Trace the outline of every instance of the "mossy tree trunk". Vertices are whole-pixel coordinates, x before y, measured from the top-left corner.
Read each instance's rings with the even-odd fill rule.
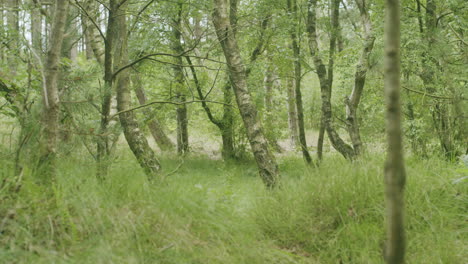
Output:
[[[234,33],[228,12],[228,5],[226,0],[214,0],[213,24],[214,24],[218,39],[221,44],[228,66],[231,81],[233,86],[234,92],[241,116],[247,131],[247,135],[258,167],[261,178],[268,187],[274,187],[278,180],[279,175],[276,161],[269,149],[257,111],[247,87],[247,75],[246,70],[241,58],[237,40]]]
[[[161,168],[160,164],[153,151],[150,147],[144,134],[140,129],[134,115],[133,111],[128,111],[131,107],[130,71],[128,68],[123,70],[116,76],[115,83],[117,94],[117,108],[119,112],[119,117],[124,133],[125,137],[130,148],[140,165],[151,180],[159,173]],[[115,69],[121,68],[127,64],[129,60],[128,55],[128,40],[126,18],[126,8],[128,3],[124,2],[117,4],[117,0],[111,0],[110,8],[114,11],[115,19],[115,46],[114,61]]]

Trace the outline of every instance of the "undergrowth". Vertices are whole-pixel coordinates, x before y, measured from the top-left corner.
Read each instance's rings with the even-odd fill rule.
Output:
[[[173,174],[168,173],[180,166],[177,159],[162,159],[167,176],[163,182],[149,182],[130,154],[122,154],[113,166],[105,183],[96,181],[92,160],[74,157],[61,158],[60,174],[51,186],[38,185],[28,169],[24,170],[21,179],[13,177],[13,166],[6,160],[0,162],[0,263],[263,263],[382,263],[382,251],[385,237],[384,230],[383,157],[375,155],[350,163],[337,156],[327,156],[319,168],[308,168],[300,158],[284,157],[280,159],[281,185],[278,189],[269,191],[264,188],[253,163],[229,164],[204,158],[189,157]],[[408,246],[407,251],[407,263],[439,263],[462,264],[467,258],[467,181],[452,182],[468,174],[466,167],[433,159],[427,160],[408,158],[407,163],[406,213]]]

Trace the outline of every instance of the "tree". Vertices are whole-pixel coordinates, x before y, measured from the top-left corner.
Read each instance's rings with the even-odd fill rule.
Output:
[[[308,164],[312,164],[312,159],[309,153],[307,145],[305,133],[304,118],[304,114],[302,98],[301,89],[301,82],[302,76],[301,69],[300,46],[298,40],[296,29],[296,25],[299,17],[297,8],[298,9],[296,0],[287,0],[287,5],[288,11],[291,15],[292,23],[293,25],[290,31],[291,40],[291,44],[293,52],[294,60],[294,89],[296,107],[297,117],[297,121],[298,133],[299,141],[302,152],[304,158]]]
[[[56,0],[49,47],[47,54],[45,69],[45,89],[43,95],[44,108],[43,109],[43,120],[44,136],[43,149],[41,154],[40,163],[47,168],[45,171],[50,177],[54,177],[56,173],[56,165],[55,163],[57,151],[57,139],[59,127],[60,102],[58,87],[58,83],[60,68],[60,60],[61,50],[64,38],[64,32],[68,9],[68,0]]]
[[[188,120],[187,108],[186,104],[181,104],[177,106],[176,114],[177,122],[177,151],[179,155],[186,154],[189,150]],[[185,87],[185,80],[183,68],[183,60],[181,55],[175,56],[174,61],[173,69],[174,75],[175,96],[178,102],[185,102],[186,98],[184,89]],[[173,22],[172,29],[172,33],[173,37],[172,42],[172,49],[175,54],[183,54],[182,39],[182,16],[183,6],[181,2],[177,6],[177,14]]]
[[[345,98],[346,110],[346,122],[348,133],[352,142],[354,151],[356,155],[360,155],[362,151],[362,145],[357,114],[358,107],[360,102],[366,79],[366,75],[369,69],[369,57],[374,45],[375,39],[372,30],[372,24],[369,16],[368,5],[365,0],[355,0],[356,4],[358,7],[360,14],[363,32],[363,41],[364,41],[360,59],[356,67],[354,85],[351,95]]]
[[[399,0],[386,0],[385,39],[385,56],[384,60],[385,74],[384,80],[385,88],[386,110],[386,122],[387,144],[388,146],[385,167],[385,190],[387,222],[387,243],[385,249],[385,259],[388,264],[399,264],[404,263],[405,245],[404,220],[403,216],[404,208],[404,199],[403,194],[405,182],[405,172],[403,154],[401,124],[400,81],[400,5]]]
[[[247,131],[247,135],[258,167],[261,178],[268,187],[274,187],[277,183],[279,175],[276,161],[269,149],[268,144],[263,132],[262,125],[259,119],[257,110],[252,101],[247,85],[247,72],[240,56],[240,52],[230,19],[227,10],[228,5],[226,0],[214,0],[213,22],[218,38],[223,50],[228,66],[230,77],[241,116]]]
[[[128,144],[138,162],[150,179],[152,179],[159,173],[161,166],[153,151],[149,146],[146,138],[140,129],[135,119],[133,111],[129,111],[131,106],[130,69],[120,70],[116,77],[115,83],[117,94],[117,105],[119,118]],[[110,9],[115,17],[115,28],[112,29],[115,34],[114,45],[115,43],[115,51],[113,60],[116,68],[115,72],[128,64],[128,42],[126,15],[126,8],[128,3],[125,1],[110,0]]]
[[[353,159],[355,155],[354,151],[351,146],[350,146],[343,141],[333,126],[331,98],[332,92],[333,72],[334,56],[336,44],[339,14],[339,0],[331,0],[331,20],[332,30],[330,38],[330,49],[328,69],[321,59],[317,37],[316,18],[317,0],[309,0],[307,28],[310,52],[312,56],[320,84],[322,103],[322,124],[327,133],[333,147],[343,155],[347,159]]]

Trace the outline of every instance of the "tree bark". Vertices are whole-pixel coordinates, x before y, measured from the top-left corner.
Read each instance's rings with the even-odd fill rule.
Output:
[[[104,53],[104,61],[103,65],[104,69],[104,85],[102,93],[101,110],[101,119],[97,142],[97,153],[96,157],[97,161],[97,177],[102,180],[107,177],[109,162],[109,157],[111,153],[111,148],[109,132],[110,117],[113,99],[113,89],[112,89],[114,81],[113,72],[114,65],[113,58],[115,51],[114,43],[117,39],[117,32],[118,28],[116,25],[116,17],[115,13],[117,8],[117,4],[115,0],[110,2],[110,7],[108,11],[106,36],[104,42],[105,46]],[[96,52],[94,56],[98,56]],[[98,57],[95,58],[99,61]]]
[[[150,147],[146,138],[138,126],[133,111],[127,111],[131,106],[131,101],[130,80],[129,69],[125,69],[118,74],[115,81],[117,94],[117,108],[120,113],[119,117],[124,133],[125,137],[130,148],[140,165],[151,180],[158,174],[161,168],[160,164],[153,151]],[[116,0],[110,0],[110,8],[114,11],[116,27],[115,36],[115,43],[114,64],[116,68],[120,68],[128,64],[128,52],[126,16],[126,7],[128,2],[120,2],[118,5]]]
[[[362,151],[362,143],[360,135],[357,113],[358,108],[366,80],[366,75],[369,68],[369,57],[374,45],[375,38],[372,32],[372,26],[368,11],[366,0],[356,0],[356,3],[359,9],[361,17],[361,21],[364,34],[364,43],[360,59],[356,67],[354,85],[351,95],[345,99],[346,111],[347,118],[346,119],[347,130],[351,140],[355,154],[360,155]]]
[[[280,152],[282,151],[280,146],[279,146],[275,132],[275,122],[273,118],[275,114],[273,100],[273,92],[275,84],[275,74],[273,69],[274,67],[271,61],[271,58],[269,58],[268,61],[264,79],[264,93],[265,91],[264,102],[265,106],[264,117],[266,132],[267,130],[266,136],[269,143],[275,151]]]
[[[385,58],[384,63],[385,71],[384,84],[385,88],[386,110],[386,119],[387,141],[388,147],[385,168],[385,189],[387,220],[387,241],[385,249],[385,259],[387,264],[399,264],[404,263],[405,245],[404,220],[403,216],[404,210],[404,199],[403,195],[405,182],[405,172],[403,154],[401,124],[400,83],[400,7],[399,0],[386,0],[385,41],[384,39],[385,51]]]
[[[10,73],[12,76],[16,76],[17,65],[16,61],[20,51],[18,47],[19,41],[19,4],[18,0],[6,0],[6,5],[7,11],[6,18],[8,30],[9,34],[8,35],[10,39],[9,46],[10,51],[7,52],[8,65],[10,69]]]
[[[87,53],[89,49],[100,65],[104,65],[105,61],[105,51],[102,44],[102,37],[99,33],[97,26],[98,26],[97,21],[99,11],[98,10],[97,2],[93,0],[88,0],[84,3],[83,7],[87,10],[86,14],[82,14],[82,23],[85,34],[85,37]],[[92,19],[94,22],[93,24]]]
[[[179,155],[185,155],[189,150],[188,122],[187,108],[186,104],[182,104],[177,106],[176,114],[177,122],[177,151]],[[182,102],[186,101],[186,98],[184,88],[184,75],[182,66],[183,62],[181,55],[174,58],[175,62],[173,66],[175,90],[175,94],[177,101]],[[182,25],[181,23],[182,19],[182,5],[180,2],[178,5],[178,13],[173,25],[172,29],[173,39],[172,48],[175,54],[180,54],[184,51],[181,43],[182,39],[182,33],[181,35]]]
[[[161,150],[166,151],[171,151],[175,149],[174,145],[164,131],[162,126],[157,118],[146,108],[143,111],[144,115],[148,118],[147,125],[156,143],[157,143]],[[142,105],[146,104],[147,100],[146,96],[140,76],[139,77],[136,72],[133,76],[133,84],[136,96],[140,104]]]
[[[258,167],[261,178],[268,187],[275,187],[279,176],[277,164],[274,157],[270,151],[259,119],[257,110],[253,102],[247,86],[247,77],[246,70],[241,58],[239,49],[235,35],[228,15],[226,0],[214,0],[213,23],[215,27],[219,42],[220,42],[227,62],[230,76],[240,113],[247,131],[247,135]]]
[[[40,12],[40,7],[35,4],[33,0],[31,0],[32,4],[31,17],[31,29],[32,47],[37,54],[38,56],[42,57],[43,52],[42,49],[42,31],[41,27],[42,23],[42,18]]]
[[[302,98],[301,89],[301,78],[302,80],[301,71],[301,67],[300,48],[297,36],[296,27],[297,22],[298,18],[297,2],[294,0],[287,0],[287,4],[288,12],[292,14],[290,18],[294,21],[293,26],[290,32],[294,61],[294,69],[295,93],[298,130],[299,134],[299,141],[303,156],[307,164],[312,164],[312,159],[309,153],[305,134],[304,115]]]
[[[331,21],[333,30],[330,40],[330,57],[328,73],[325,65],[320,57],[319,52],[316,29],[316,10],[317,0],[309,0],[307,29],[309,40],[309,46],[319,80],[322,100],[322,111],[323,125],[333,147],[342,155],[347,159],[353,159],[355,155],[353,148],[343,141],[333,126],[332,116],[331,95],[333,75],[333,66],[334,52],[336,44],[336,31],[338,24],[338,17],[339,13],[338,8],[339,4],[339,0],[332,0],[332,12]]]
[[[60,58],[62,43],[63,45],[65,24],[68,11],[68,0],[56,0],[49,46],[50,48],[47,53],[45,69],[45,83],[46,88],[43,94],[44,105],[43,112],[44,139],[43,148],[40,159],[40,166],[44,165],[46,169],[43,172],[53,179],[56,174],[56,166],[57,142],[59,126],[59,115],[60,111],[59,106],[59,100],[58,83],[60,68]]]
[[[299,144],[298,137],[297,113],[296,109],[295,96],[295,84],[294,80],[292,78],[288,79],[286,83],[287,87],[287,93],[288,115],[288,120],[290,135],[290,142],[291,148],[295,149]]]

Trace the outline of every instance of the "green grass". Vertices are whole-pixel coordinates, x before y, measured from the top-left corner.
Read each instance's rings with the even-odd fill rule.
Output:
[[[53,186],[38,185],[26,169],[20,191],[15,193],[16,184],[7,161],[1,161],[0,182],[5,181],[0,194],[0,263],[242,263],[382,263],[382,246],[384,242],[384,213],[382,167],[384,157],[372,155],[350,164],[337,156],[327,156],[319,169],[307,168],[299,157],[281,157],[282,185],[277,190],[269,191],[264,188],[253,163],[231,164],[200,158],[188,158],[180,168],[161,183],[149,183],[130,154],[125,153],[112,166],[109,179],[101,184],[95,179],[92,160],[69,157],[60,161],[60,174]],[[407,263],[433,263],[464,264],[468,258],[467,239],[468,181],[452,184],[453,180],[468,174],[466,167],[437,160],[421,160],[409,158],[407,162],[406,212],[408,245]],[[178,159],[162,159],[166,174],[178,166]]]

